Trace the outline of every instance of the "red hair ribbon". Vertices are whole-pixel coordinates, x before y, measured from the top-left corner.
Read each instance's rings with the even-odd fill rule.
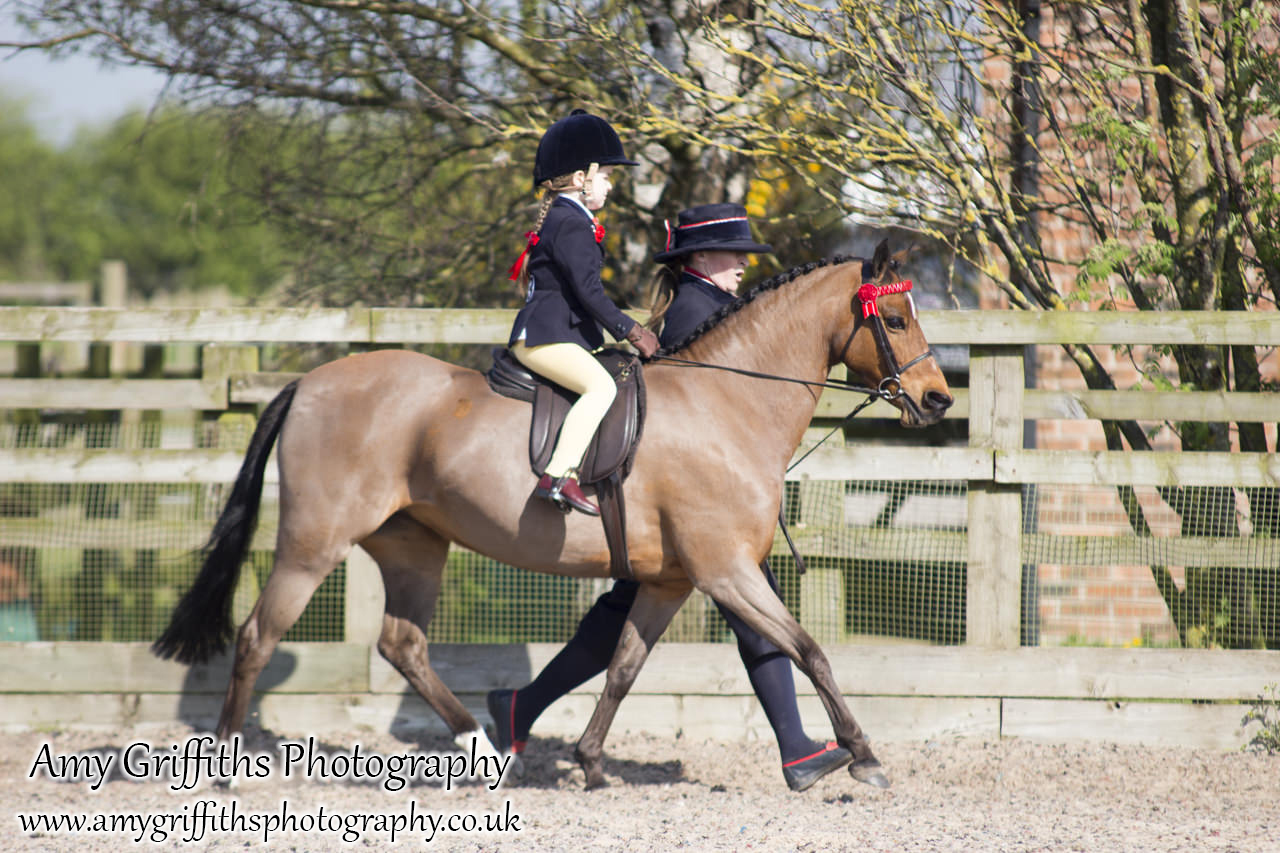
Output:
[[[538,244],[539,240],[537,232],[530,231],[525,234],[527,240],[526,247],[522,251],[509,271],[509,280],[513,281],[518,280],[522,269],[529,251]]]
[[[856,294],[862,305],[862,315],[865,320],[873,315],[879,316],[876,300],[879,296],[906,292],[912,290],[912,283],[909,279],[886,285],[878,286],[869,283],[861,285]]]

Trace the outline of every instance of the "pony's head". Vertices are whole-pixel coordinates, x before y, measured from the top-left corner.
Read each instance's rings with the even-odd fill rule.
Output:
[[[860,281],[851,281],[850,308],[852,315],[832,339],[832,363],[843,362],[849,370],[851,380],[879,390],[881,396],[901,410],[900,424],[909,427],[920,427],[937,423],[955,401],[920,326],[917,312],[910,293],[911,283],[900,278],[901,261],[910,253],[909,249],[890,256],[886,240],[877,246],[872,258],[862,262]]]

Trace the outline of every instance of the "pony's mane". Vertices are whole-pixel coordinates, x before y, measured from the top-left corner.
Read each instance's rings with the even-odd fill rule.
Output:
[[[860,260],[863,266],[862,275],[865,280],[868,274],[869,260],[855,256],[838,255],[829,259],[825,258],[799,266],[764,281],[720,308],[705,319],[680,342],[660,349],[657,355],[669,355],[683,349],[718,325],[727,317],[736,313],[763,293],[771,291],[821,268]]]

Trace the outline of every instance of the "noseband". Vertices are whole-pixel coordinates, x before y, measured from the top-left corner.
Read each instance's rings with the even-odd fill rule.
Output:
[[[869,283],[863,283],[856,293],[856,298],[861,304],[862,321],[869,321],[880,353],[889,367],[889,373],[882,378],[876,389],[869,389],[849,383],[843,383],[852,389],[867,392],[887,401],[893,401],[905,396],[902,386],[901,376],[908,369],[927,358],[935,358],[932,348],[928,348],[905,364],[900,366],[889,340],[885,325],[878,309],[877,300],[880,296],[907,292],[912,289],[912,283],[909,279],[879,286]],[[843,362],[860,324],[856,320],[840,352],[837,362]]]

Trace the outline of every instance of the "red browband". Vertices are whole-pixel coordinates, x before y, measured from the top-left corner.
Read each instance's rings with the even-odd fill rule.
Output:
[[[876,300],[879,296],[906,292],[912,290],[912,283],[909,279],[881,286],[877,286],[869,283],[862,285],[857,292],[857,296],[862,304],[862,315],[865,320],[873,315],[879,316]]]

